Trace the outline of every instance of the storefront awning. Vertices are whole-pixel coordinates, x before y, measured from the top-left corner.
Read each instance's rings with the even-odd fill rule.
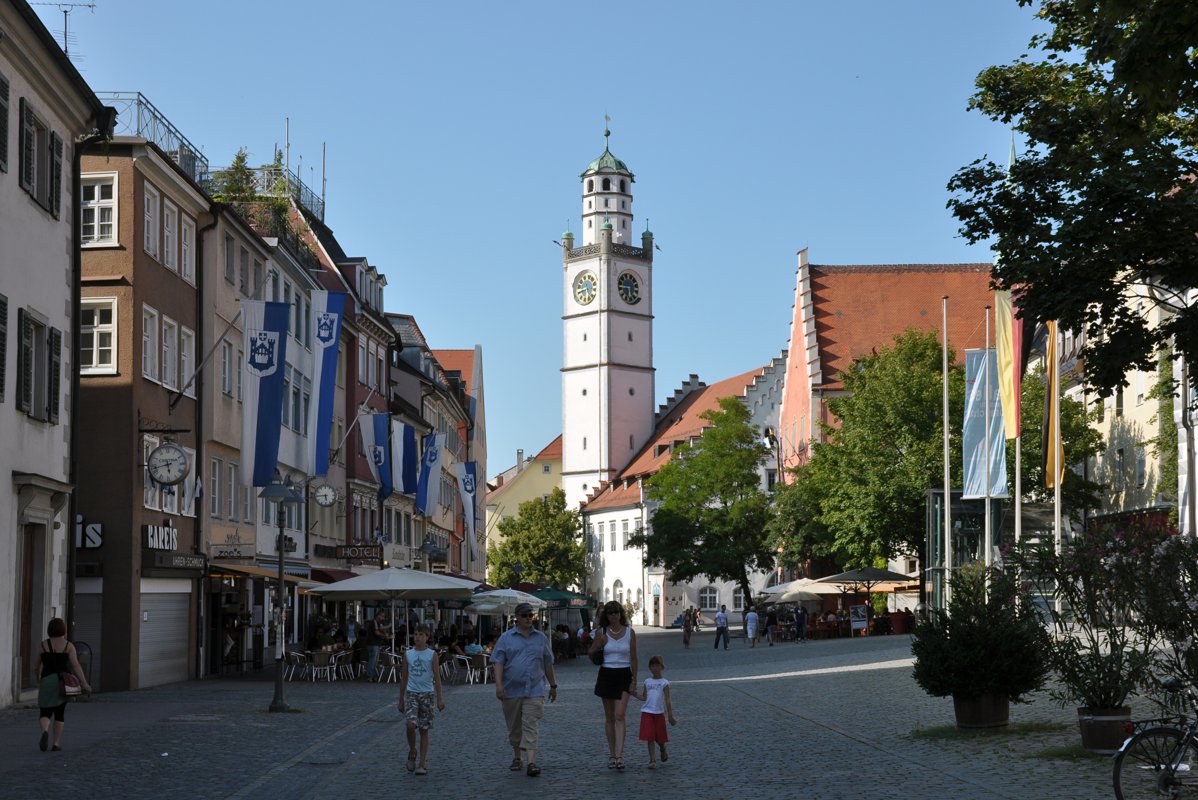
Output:
[[[357,574],[347,570],[328,568],[318,568],[314,567],[311,571],[311,577],[315,580],[330,583],[357,577]]]
[[[233,565],[215,564],[209,563],[209,576],[214,577],[229,577],[234,578],[257,577],[277,580],[277,570],[249,565]],[[305,577],[284,574],[285,582],[298,584],[307,581]]]

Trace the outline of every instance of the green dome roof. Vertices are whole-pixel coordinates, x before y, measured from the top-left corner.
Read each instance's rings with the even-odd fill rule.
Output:
[[[631,179],[633,175],[625,163],[612,154],[607,144],[607,138],[611,133],[605,130],[605,150],[599,157],[591,162],[579,177],[585,177],[596,174],[618,174],[625,175]]]
[[[601,227],[604,230],[612,230],[613,226],[610,220],[606,220]]]

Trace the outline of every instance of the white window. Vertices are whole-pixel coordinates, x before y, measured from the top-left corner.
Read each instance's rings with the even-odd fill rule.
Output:
[[[142,331],[142,373],[145,378],[154,381],[158,381],[158,361],[159,357],[158,338],[158,313],[150,307],[143,305]]]
[[[302,421],[300,427],[301,432],[305,435],[309,435],[308,417],[311,405],[312,385],[310,378],[304,377],[303,382],[302,407]]]
[[[180,261],[180,274],[188,282],[194,284],[195,280],[194,269],[194,258],[195,224],[189,219],[184,216],[181,226]]]
[[[358,347],[358,381],[362,384],[366,384],[366,373],[367,353],[365,340],[359,340]]]
[[[231,462],[227,464],[226,474],[227,478],[227,490],[226,494],[227,510],[226,517],[230,520],[237,520],[239,511],[238,506],[239,487],[238,476],[238,465]]]
[[[1135,472],[1136,486],[1142,488],[1145,486],[1147,473],[1147,462],[1145,449],[1141,446],[1137,446],[1135,456]]]
[[[272,269],[269,274],[270,294],[270,300],[276,302],[279,300],[279,274]]]
[[[208,484],[209,500],[209,512],[211,517],[219,517],[222,509],[221,501],[222,473],[222,461],[217,458],[212,458],[210,462],[210,476]]]
[[[718,592],[714,587],[708,586],[699,590],[698,598],[700,611],[714,611],[718,610]]]
[[[177,270],[177,246],[178,212],[175,206],[164,200],[163,205],[163,262],[166,267],[172,270]]]
[[[303,400],[303,376],[297,371],[293,371],[292,376],[291,393],[292,415],[292,429],[298,432],[303,430],[303,416],[302,412]]]
[[[284,365],[283,389],[282,394],[281,423],[284,428],[291,428],[291,418],[290,414],[291,402],[290,393],[291,395],[292,371],[291,365]]]
[[[304,327],[302,318],[303,302],[302,296],[298,285],[294,291],[292,314],[293,318],[292,325],[292,333],[295,338],[300,344],[304,344]]]
[[[226,341],[222,342],[221,363],[221,382],[222,392],[227,396],[231,396],[233,392],[233,383],[234,379],[233,372],[234,368],[233,353],[233,343]]]
[[[617,602],[623,604],[624,600],[624,589],[623,582],[618,579],[614,581],[612,589],[614,598]]]
[[[298,328],[302,331],[302,339],[305,345],[310,348],[312,343],[311,322],[312,318],[310,298],[304,297],[303,312]]]
[[[551,474],[551,464],[543,464],[542,467],[542,474]]]
[[[115,196],[116,174],[101,176],[86,176],[81,179],[81,215],[82,245],[113,244],[117,242],[117,206]]]
[[[250,487],[241,486],[241,492],[242,508],[241,510],[243,521],[252,524],[254,521],[253,515],[254,509],[254,505],[252,501],[252,491]]]
[[[1136,406],[1143,404],[1147,391],[1146,385],[1147,381],[1145,372],[1141,371],[1137,371],[1135,375]]]
[[[149,255],[157,259],[159,255],[159,211],[160,197],[158,192],[146,181],[144,190],[143,229],[143,249]]]
[[[253,272],[253,297],[256,299],[262,299],[263,281],[263,275],[264,267],[263,263],[255,258]]]
[[[148,467],[149,454],[158,446],[159,441],[155,436],[143,435],[142,463],[143,467],[143,507],[156,510],[160,508],[160,493],[158,484],[154,481],[150,475]]]
[[[744,595],[743,590],[739,585],[734,589],[733,596],[733,610],[739,611],[744,609]]]
[[[116,298],[83,298],[81,305],[80,336],[80,374],[115,374],[116,330]]]
[[[180,382],[184,387],[184,393],[188,396],[195,398],[195,382],[193,378],[195,359],[195,339],[194,332],[185,327],[181,327],[180,336]]]
[[[629,529],[629,524],[628,520],[623,520],[621,524],[622,526],[622,549],[628,549]]]
[[[168,318],[162,317],[162,369],[161,373],[163,386],[170,389],[176,389],[178,385],[178,324]]]
[[[46,317],[31,309],[19,308],[17,316],[17,409],[35,419],[57,424],[59,416],[61,388],[61,361],[63,345],[62,331],[49,326]]]

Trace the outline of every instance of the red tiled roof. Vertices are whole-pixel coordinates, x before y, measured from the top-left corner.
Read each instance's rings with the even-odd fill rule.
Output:
[[[981,309],[994,303],[990,284],[991,264],[917,264],[832,266],[810,264],[810,285],[819,351],[820,367],[825,388],[839,388],[838,374],[849,367],[854,359],[866,355],[879,346],[892,344],[894,336],[909,328],[939,331],[942,323],[941,298],[949,296],[949,344],[961,360],[964,349],[984,346],[984,322]]]
[[[562,456],[562,435],[559,435],[535,456],[533,460],[561,460]]]
[[[457,371],[459,374],[468,395],[472,388],[470,384],[473,373],[474,349],[468,350],[431,350],[432,354],[445,372]]]
[[[634,480],[626,487],[622,481],[612,484],[604,484],[596,494],[586,502],[584,507],[587,512],[634,506],[640,502],[641,498],[638,482]]]

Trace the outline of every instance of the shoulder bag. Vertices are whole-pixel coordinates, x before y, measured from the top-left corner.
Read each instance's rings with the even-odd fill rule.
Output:
[[[603,648],[601,647],[590,655],[590,661],[597,666],[602,666],[604,662]],[[606,628],[604,628],[603,632],[606,638],[607,633]]]
[[[81,695],[83,691],[80,683],[78,679],[72,672],[58,672],[59,688],[59,696],[65,699]]]

